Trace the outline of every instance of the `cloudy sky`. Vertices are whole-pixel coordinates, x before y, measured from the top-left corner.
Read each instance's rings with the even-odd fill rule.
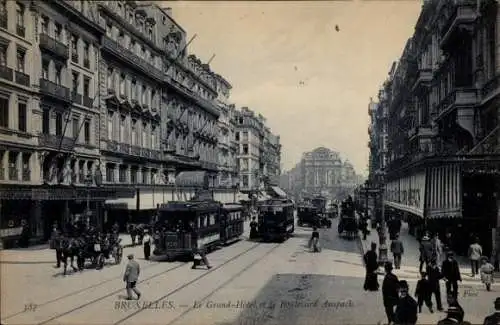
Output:
[[[376,98],[378,90],[387,75],[393,61],[398,59],[408,38],[412,35],[421,6],[421,1],[396,0],[392,1],[354,0],[350,1],[247,2],[239,1],[229,2],[164,1],[161,5],[171,7],[174,19],[187,31],[189,37],[198,34],[188,50],[206,62],[215,53],[211,68],[229,80],[233,86],[231,101],[239,107],[246,106],[265,116],[274,133],[280,135],[283,148],[282,159],[284,169],[291,169],[300,159],[302,153],[323,146],[339,151],[343,157],[351,161],[359,173],[367,174],[368,149],[367,145],[368,137],[367,130],[369,119],[367,109],[370,97]]]

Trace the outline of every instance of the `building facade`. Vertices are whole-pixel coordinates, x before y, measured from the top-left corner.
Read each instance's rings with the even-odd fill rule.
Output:
[[[293,169],[286,173],[285,184],[282,184],[283,188],[297,198],[313,195],[323,195],[333,199],[343,199],[352,192],[359,182],[360,178],[356,173],[351,163],[342,160],[338,152],[329,149],[324,147],[319,147],[310,152],[304,153],[301,160]]]
[[[0,1],[0,149],[0,200],[1,228],[18,226],[25,219],[34,237],[47,238],[54,222],[61,226],[80,217],[99,226],[107,223],[146,220],[160,204],[173,200],[191,198],[208,174],[209,186],[214,187],[219,169],[218,161],[219,121],[220,110],[216,101],[219,91],[224,96],[231,85],[193,55],[187,55],[186,32],[174,21],[170,10],[148,2],[122,1],[67,1],[57,0],[52,2]],[[225,202],[234,202],[235,193],[214,189],[215,199]]]
[[[385,183],[385,205],[408,219],[412,230],[423,227],[443,233],[447,229],[457,237],[466,239],[457,242],[455,250],[465,254],[473,234],[479,237],[486,255],[497,249],[498,239],[490,240],[498,234],[500,169],[499,120],[500,115],[498,74],[500,70],[500,63],[498,23],[500,12],[496,1],[447,1],[435,0],[425,2],[415,28],[415,33],[408,42],[396,68],[392,70],[386,88],[390,91],[389,100],[385,103],[388,114],[388,147]]]

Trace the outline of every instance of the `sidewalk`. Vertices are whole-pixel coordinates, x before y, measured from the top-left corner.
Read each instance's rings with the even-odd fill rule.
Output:
[[[419,254],[420,256],[419,247],[419,243],[415,237],[411,236],[408,232],[408,227],[407,223],[403,222],[399,238],[402,241],[404,249],[404,253],[402,257],[401,265],[401,269],[393,271],[397,276],[401,276],[406,279],[411,278],[420,278],[419,271]],[[456,259],[459,264],[461,274],[463,279],[463,283],[475,283],[480,284],[481,282],[479,278],[472,278],[470,266],[468,260],[462,256],[456,256]],[[375,229],[371,229],[370,221],[368,221],[370,233],[365,241],[360,230],[359,235],[360,246],[362,247],[363,255],[369,250],[372,242],[377,243],[377,255],[378,253],[379,240],[378,235]],[[389,235],[386,234],[388,249],[388,257],[389,261],[393,261],[392,253],[390,251],[390,244]]]

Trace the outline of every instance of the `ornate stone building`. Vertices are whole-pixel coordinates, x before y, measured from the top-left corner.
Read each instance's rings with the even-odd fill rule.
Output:
[[[310,152],[304,153],[301,160],[297,166],[287,173],[289,176],[284,180],[286,184],[282,184],[282,187],[291,194],[298,198],[309,195],[324,195],[333,199],[337,198],[341,199],[350,194],[358,184],[359,179],[352,165],[347,161],[342,161],[339,154],[336,152],[324,147],[319,147]]]
[[[499,121],[500,113],[498,102],[500,62],[498,24],[500,14],[497,1],[455,1],[436,0],[425,2],[415,28],[415,33],[408,42],[396,68],[391,71],[385,87],[390,94],[385,104],[388,116],[388,158],[386,182],[386,205],[409,220],[412,228],[422,225],[440,232],[448,228],[458,237],[465,238],[453,248],[460,252],[466,251],[471,233],[478,234],[487,256],[495,244],[491,242],[492,230],[499,226],[498,217],[500,173]]]

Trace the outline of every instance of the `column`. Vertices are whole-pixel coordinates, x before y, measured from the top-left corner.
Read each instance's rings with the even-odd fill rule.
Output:
[[[432,209],[435,208],[435,171],[433,167],[431,167],[429,171],[429,178],[430,176],[429,183],[429,198],[430,206]]]
[[[137,169],[136,177],[137,179],[137,183],[139,184],[143,183],[143,178],[142,173],[143,175],[143,170],[141,166],[138,166]]]
[[[451,188],[449,182],[450,175],[449,171],[449,167],[444,167],[444,176],[445,180],[444,184],[445,194],[445,207],[448,208],[450,207],[450,203],[449,196],[451,192]]]
[[[72,172],[76,175],[76,183],[79,183],[79,177],[80,165],[79,167],[80,163],[80,159],[76,159],[74,169]]]
[[[456,206],[459,208],[461,208],[462,202],[462,182],[461,167],[459,166],[457,166],[457,170],[455,175],[456,183],[455,193],[456,199]]]
[[[455,208],[456,207],[455,200],[455,191],[456,183],[455,179],[456,169],[456,165],[452,165],[450,169],[450,206],[451,208]]]

